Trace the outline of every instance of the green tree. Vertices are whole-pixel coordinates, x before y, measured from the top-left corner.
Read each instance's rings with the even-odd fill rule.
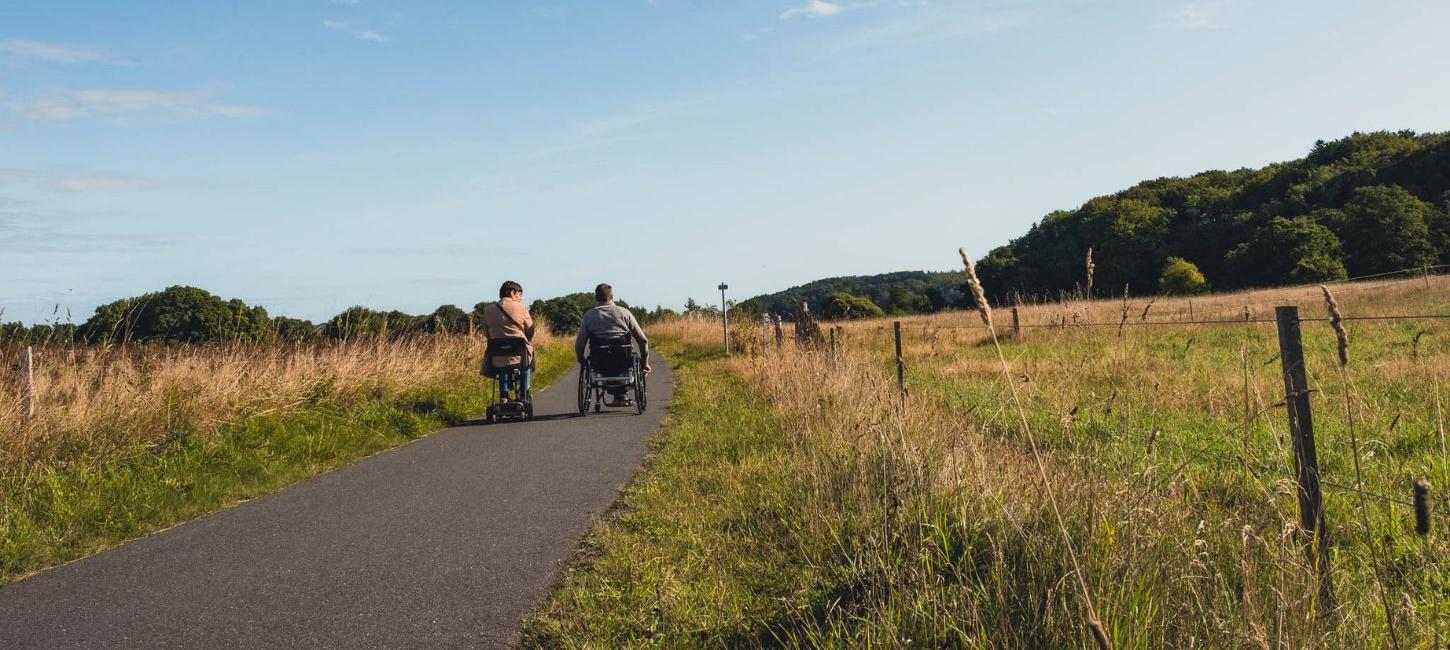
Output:
[[[549,327],[552,332],[564,334],[576,332],[583,323],[583,314],[597,304],[593,294],[581,292],[544,300],[535,300],[530,307],[532,317],[538,320],[542,319]],[[616,304],[624,305],[616,300]]]
[[[456,334],[468,332],[468,314],[455,305],[448,304],[440,306],[427,318],[424,327],[429,333],[437,333],[440,323],[444,332]]]
[[[1248,241],[1241,244],[1228,254],[1226,261],[1237,286],[1246,286],[1318,282],[1347,278],[1340,242],[1333,232],[1310,217],[1301,216],[1290,219],[1275,218]]]
[[[925,297],[912,291],[908,286],[901,284],[891,285],[888,291],[887,304],[890,312],[896,314],[912,314],[930,311],[930,303]]]
[[[81,328],[82,336],[88,340],[128,339],[137,340],[170,340],[192,342],[215,340],[262,340],[273,335],[271,320],[263,308],[248,306],[239,300],[224,301],[211,293],[195,287],[173,286],[162,291],[120,300],[98,307],[94,315]]]
[[[1437,252],[1430,242],[1430,225],[1433,208],[1399,186],[1376,185],[1355,190],[1352,199],[1344,208],[1346,219],[1342,239],[1344,244],[1347,270],[1357,276],[1421,267],[1434,264]]]
[[[1169,257],[1159,277],[1158,286],[1160,292],[1172,295],[1192,295],[1206,293],[1210,287],[1205,277],[1195,264],[1179,257]]]
[[[312,340],[319,337],[318,327],[310,321],[288,317],[280,316],[272,319],[272,328],[277,338],[286,341],[295,341]]]
[[[329,320],[325,327],[327,335],[334,338],[347,339],[386,336],[389,332],[389,317],[387,313],[360,306],[355,306],[345,310]]]
[[[1434,210],[1430,215],[1427,225],[1430,232],[1430,243],[1437,251],[1437,264],[1444,265],[1450,264],[1450,191],[1447,191],[1443,196],[1438,210]]]
[[[822,317],[829,320],[862,319],[880,317],[884,315],[883,310],[867,297],[857,296],[844,292],[835,292],[828,297],[822,313]]]

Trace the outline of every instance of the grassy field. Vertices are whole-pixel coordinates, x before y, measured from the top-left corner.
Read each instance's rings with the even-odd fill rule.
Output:
[[[426,336],[398,341],[370,340],[290,345],[259,344],[40,348],[37,352],[37,416],[22,424],[16,399],[0,400],[0,567],[0,585],[36,571],[285,486],[418,437],[430,431],[481,416],[493,385],[477,376],[484,342],[460,336]],[[574,362],[569,342],[544,335],[538,342],[538,387],[561,376]],[[3,393],[15,396],[19,386],[6,384]],[[6,359],[16,358],[16,350],[0,350]]]
[[[701,355],[719,339],[715,323],[684,320],[652,330],[687,351],[678,397],[655,461],[624,497],[618,518],[594,532],[557,594],[527,625],[533,645],[701,647],[747,646],[1096,647],[1087,622],[1097,620],[1113,648],[1210,647],[1439,647],[1450,632],[1444,613],[1450,575],[1439,558],[1447,551],[1450,471],[1444,435],[1450,353],[1450,320],[1348,321],[1348,364],[1340,371],[1334,332],[1326,322],[1304,322],[1305,346],[1327,512],[1335,601],[1327,612],[1315,601],[1316,581],[1303,553],[1275,329],[1270,320],[1275,304],[1298,304],[1305,319],[1327,315],[1318,286],[1176,300],[1109,299],[1020,307],[1021,336],[1012,338],[1007,310],[994,312],[1004,356],[1000,357],[975,311],[903,319],[909,398],[896,391],[890,321],[844,323],[835,351],[761,350],[759,329],[741,326],[734,338],[758,353],[725,360]],[[1432,277],[1330,286],[1346,318],[1395,314],[1450,314],[1450,278]],[[1429,537],[1415,536],[1409,498],[1416,478],[1430,480],[1435,517]]]

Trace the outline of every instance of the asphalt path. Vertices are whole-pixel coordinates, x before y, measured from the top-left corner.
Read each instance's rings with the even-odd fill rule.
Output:
[[[113,548],[0,589],[0,648],[409,648],[509,646],[517,642],[521,617],[545,596],[564,558],[637,469],[673,391],[671,370],[656,356],[650,381],[650,410],[644,415],[621,409],[576,416],[576,374],[535,395],[535,421],[450,428],[284,490]]]

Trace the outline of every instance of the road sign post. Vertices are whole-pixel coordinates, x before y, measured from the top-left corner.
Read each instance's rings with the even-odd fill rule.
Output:
[[[721,293],[721,305],[723,345],[726,356],[730,356],[728,324],[728,311],[725,292],[728,288],[727,283],[721,283],[718,287]]]

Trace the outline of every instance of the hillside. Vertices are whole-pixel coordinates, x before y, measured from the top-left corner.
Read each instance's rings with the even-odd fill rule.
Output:
[[[958,272],[902,271],[874,275],[833,277],[819,280],[774,293],[755,297],[743,302],[742,308],[755,312],[793,314],[802,301],[807,302],[815,313],[820,314],[832,293],[842,292],[867,298],[886,311],[902,313],[928,313],[956,306],[965,306],[966,294],[963,289],[964,277]]]
[[[1085,288],[1087,250],[1093,249],[1095,295],[1120,295],[1126,285],[1134,295],[1179,291],[1226,290],[1344,279],[1450,263],[1450,132],[1425,134],[1399,132],[1356,133],[1340,140],[1316,142],[1304,158],[1251,169],[1204,171],[1187,178],[1155,178],[1110,195],[1094,198],[1075,209],[1049,213],[1020,237],[989,251],[978,264],[984,281],[997,299],[1009,296],[1056,298],[1061,291],[1075,292]],[[818,312],[829,294],[838,291],[868,297],[889,313],[927,313],[961,300],[959,277],[949,273],[901,272],[881,275],[829,278],[749,300],[745,304],[790,313],[802,298]],[[1185,260],[1202,274],[1201,282],[1162,284],[1171,257]]]

